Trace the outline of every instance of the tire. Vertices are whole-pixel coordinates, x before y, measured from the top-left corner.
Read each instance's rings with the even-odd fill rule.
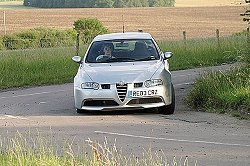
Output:
[[[78,114],[86,112],[86,110],[80,109],[76,109],[76,111]]]
[[[174,113],[175,109],[175,93],[174,89],[173,84],[171,84],[172,96],[172,101],[170,105],[166,105],[158,108],[159,112],[160,113],[165,115],[169,115]]]

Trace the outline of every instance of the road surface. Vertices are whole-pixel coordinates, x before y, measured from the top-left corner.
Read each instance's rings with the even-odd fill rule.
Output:
[[[23,133],[30,132],[35,133],[38,131],[43,135],[54,138],[59,143],[68,140],[74,140],[74,145],[81,144],[89,138],[103,143],[106,137],[112,146],[113,142],[121,149],[125,155],[134,154],[140,156],[146,150],[150,148],[153,152],[164,152],[168,159],[172,160],[174,155],[178,158],[188,156],[189,160],[189,165],[193,165],[197,162],[198,165],[245,166],[250,165],[250,125],[249,121],[239,120],[228,115],[221,115],[194,111],[187,107],[184,101],[185,96],[192,86],[196,78],[203,72],[213,70],[224,70],[236,65],[225,65],[217,67],[186,70],[173,72],[173,81],[176,93],[176,112],[172,115],[162,115],[155,112],[157,110],[135,111],[95,112],[77,114],[74,109],[73,94],[73,84],[69,84],[21,89],[5,91],[0,92],[0,132],[1,138],[13,136],[17,131]]]

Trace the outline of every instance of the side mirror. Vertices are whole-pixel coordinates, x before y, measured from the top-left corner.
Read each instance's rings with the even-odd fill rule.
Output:
[[[164,58],[162,59],[166,60],[172,57],[173,55],[173,53],[171,52],[165,52],[164,54]]]
[[[72,60],[77,63],[81,63],[81,57],[79,56],[75,56],[71,58],[73,59]]]

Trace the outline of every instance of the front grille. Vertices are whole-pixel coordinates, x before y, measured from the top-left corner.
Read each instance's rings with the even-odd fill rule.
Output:
[[[141,104],[145,104],[160,103],[164,101],[160,98],[140,98],[136,99],[133,99],[128,102],[127,105]]]
[[[119,99],[123,102],[125,99],[127,92],[127,84],[122,85],[118,84],[116,84],[117,92]]]
[[[83,106],[118,106],[119,104],[113,100],[86,100],[83,102]]]

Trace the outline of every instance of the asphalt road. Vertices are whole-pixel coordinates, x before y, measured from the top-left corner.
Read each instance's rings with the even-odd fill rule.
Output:
[[[79,114],[74,111],[73,94],[73,84],[38,87],[26,89],[22,89],[0,92],[0,132],[1,138],[10,137],[18,131],[22,133],[29,132],[35,133],[38,131],[42,134],[49,137],[53,137],[59,143],[68,140],[73,140],[75,145],[83,144],[88,138],[101,142],[107,139],[111,145],[115,143],[122,150],[125,155],[133,154],[139,156],[149,148],[154,152],[164,152],[168,159],[172,160],[174,155],[178,158],[188,156],[189,160],[189,165],[193,165],[197,162],[198,165],[245,166],[250,165],[250,121],[238,120],[228,115],[222,115],[193,111],[188,108],[183,100],[189,90],[190,90],[195,79],[202,73],[213,70],[225,70],[238,64],[208,68],[196,69],[172,72],[176,95],[176,112],[172,115],[165,115],[157,114],[155,110],[116,112],[94,112]]]

